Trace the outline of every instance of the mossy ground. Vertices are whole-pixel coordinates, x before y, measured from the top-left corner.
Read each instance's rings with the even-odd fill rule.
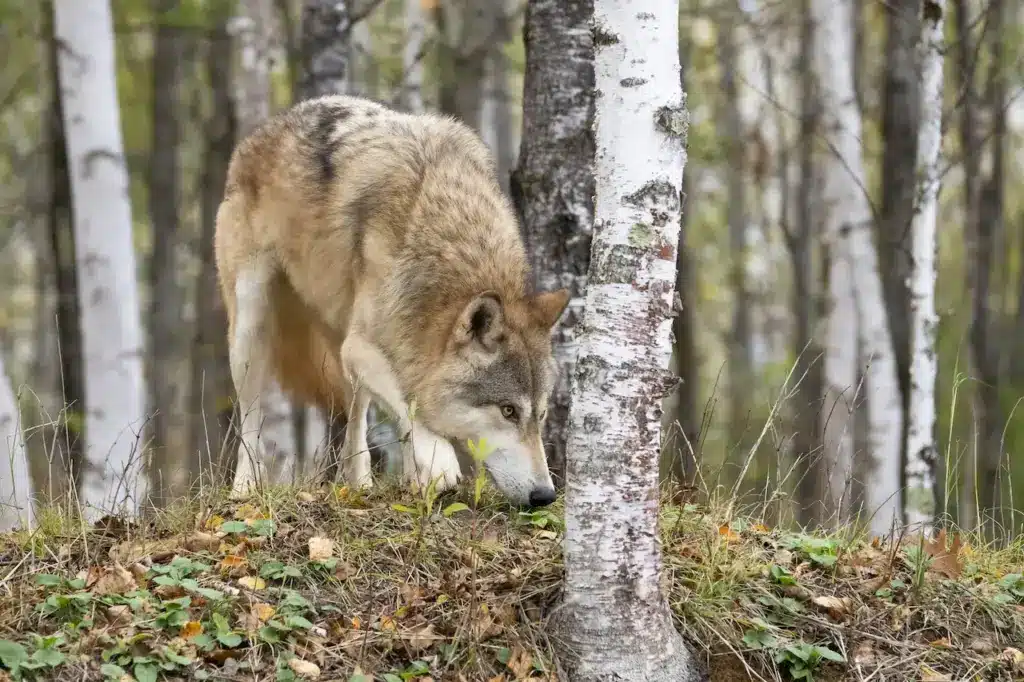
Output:
[[[466,490],[431,500],[391,487],[364,494],[338,487],[327,490],[279,488],[240,503],[212,496],[162,512],[144,524],[128,524],[111,517],[85,531],[57,512],[42,513],[39,529],[0,537],[0,678],[82,680],[295,680],[555,680],[557,643],[545,634],[544,619],[561,597],[561,503],[528,514],[511,508],[486,490],[478,505]],[[1024,546],[990,549],[956,534],[952,547],[908,537],[899,542],[851,536],[808,535],[769,529],[752,518],[727,518],[714,505],[671,504],[665,499],[662,528],[666,581],[677,624],[714,680],[770,679],[861,680],[1005,680],[1024,679]]]

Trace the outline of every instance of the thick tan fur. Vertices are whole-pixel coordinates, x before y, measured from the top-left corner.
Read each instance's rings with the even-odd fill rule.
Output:
[[[490,152],[471,129],[444,116],[401,114],[364,99],[338,96],[306,101],[267,121],[239,143],[232,157],[215,237],[216,262],[228,316],[233,375],[243,411],[271,379],[298,399],[359,419],[350,409],[363,387],[389,410],[415,403],[415,420],[396,414],[408,426],[418,425],[441,440],[490,437],[498,448],[491,468],[498,485],[519,502],[550,485],[540,435],[554,376],[549,333],[568,301],[567,291],[535,294],[528,291],[529,268],[514,211],[498,186]],[[240,454],[236,488],[252,484],[254,475]],[[346,439],[352,456],[361,446]]]

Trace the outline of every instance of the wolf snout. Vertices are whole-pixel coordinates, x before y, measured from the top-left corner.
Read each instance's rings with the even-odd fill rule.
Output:
[[[553,487],[543,486],[545,487],[534,488],[529,494],[528,502],[531,507],[542,507],[547,506],[554,502],[556,498],[556,492]]]

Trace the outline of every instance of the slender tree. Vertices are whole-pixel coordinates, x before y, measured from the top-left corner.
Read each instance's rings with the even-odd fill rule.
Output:
[[[861,141],[862,124],[850,65],[853,59],[853,18],[850,0],[837,4],[832,0],[812,0],[811,10],[816,38],[812,62],[822,100],[822,131],[829,148],[823,162],[827,211],[826,234],[830,254],[828,323],[825,361],[826,387],[829,397],[824,416],[826,424],[837,415],[829,411],[856,395],[859,344],[866,387],[867,451],[858,470],[863,471],[863,502],[873,533],[886,533],[894,521],[902,521],[901,470],[903,414],[894,355],[871,230],[873,218],[867,198]],[[852,463],[852,448],[844,450],[830,474],[833,500],[846,490],[847,461]],[[844,443],[852,432],[852,420],[840,437]],[[836,442],[836,438],[826,438],[826,443]]]
[[[113,24],[108,1],[54,0],[56,38],[61,46],[58,57],[74,215],[76,256],[84,353],[86,454],[80,476],[79,495],[87,521],[120,508],[122,504],[139,505],[147,485],[142,475],[139,436],[143,427],[145,400],[141,353],[142,335],[132,233],[132,218],[116,88]]]
[[[918,136],[916,170],[919,186],[911,227],[910,307],[911,353],[908,410],[906,477],[907,486],[906,521],[910,524],[922,524],[928,532],[936,510],[935,469],[937,450],[935,441],[937,360],[936,335],[938,320],[935,307],[935,287],[937,275],[937,221],[940,175],[939,163],[942,135],[943,36],[945,0],[925,0],[919,51],[922,65],[921,74],[920,130]]]
[[[593,246],[573,389],[566,492],[565,591],[557,626],[565,641],[561,650],[569,680],[695,680],[693,658],[673,625],[666,597],[661,588],[661,557],[658,543],[660,403],[670,379],[668,371],[680,210],[680,185],[685,159],[686,110],[680,85],[678,46],[678,0],[645,3],[643,12],[626,0],[596,0],[592,28],[595,48],[596,138],[596,204]]]
[[[304,0],[302,15],[302,35],[300,40],[301,64],[298,95],[299,99],[308,99],[331,94],[344,94],[349,91],[350,67],[349,41],[352,27],[348,2],[335,0]]]
[[[0,354],[0,532],[6,532],[18,527],[23,528],[32,528],[35,519],[32,498],[33,487],[29,472],[26,448],[17,398],[11,387],[4,365],[4,358]]]
[[[554,352],[561,373],[551,398],[544,440],[548,445],[549,460],[556,479],[563,469],[567,442],[571,382],[576,354],[576,326],[583,311],[593,227],[594,89],[593,43],[588,24],[593,11],[593,0],[529,0],[523,32],[526,54],[526,67],[523,96],[523,129],[518,165],[511,178],[511,193],[518,211],[538,291],[567,287],[571,294],[570,303],[553,336]]]
[[[423,96],[424,80],[423,55],[427,37],[427,24],[423,9],[423,0],[404,0],[405,39],[403,49],[402,107],[414,113],[424,111]]]

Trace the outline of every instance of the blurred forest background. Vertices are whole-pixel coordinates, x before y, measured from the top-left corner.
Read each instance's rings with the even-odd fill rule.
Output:
[[[679,21],[684,83],[691,115],[679,287],[683,310],[676,320],[673,368],[684,382],[666,402],[664,471],[705,494],[739,493],[779,523],[829,520],[819,423],[826,404],[822,369],[828,251],[820,195],[828,147],[821,134],[807,0],[682,0]],[[303,3],[299,0],[113,0],[117,91],[129,178],[149,410],[146,439],[153,493],[162,504],[184,494],[204,469],[221,458],[233,393],[226,363],[225,326],[212,260],[213,223],[231,150],[245,124],[240,83],[255,50],[270,65],[270,112],[290,106],[302,89]],[[938,263],[937,511],[968,527],[990,516],[1005,530],[1020,531],[1024,503],[1024,249],[1024,122],[1024,4],[1001,0],[955,0],[947,6],[942,169]],[[67,491],[66,461],[81,449],[83,364],[70,186],[50,2],[0,1],[0,349],[5,378],[18,396],[34,488],[45,499],[57,499]],[[365,0],[349,3],[346,90],[409,109],[440,110],[474,125],[493,150],[506,189],[524,146],[523,124],[543,92],[524,107],[526,0]],[[857,108],[862,118],[861,152],[886,308],[873,323],[890,329],[902,397],[909,392],[907,302],[908,236],[916,186],[919,3],[906,0],[852,0],[851,61]],[[855,458],[847,512],[873,484],[868,429],[863,391],[851,403]],[[294,409],[296,444],[308,457],[317,441],[309,411]],[[555,245],[549,252],[580,259],[579,246]],[[582,259],[559,267],[586,273],[587,240]],[[558,40],[535,43],[533,50],[559,50]],[[531,1],[535,13],[560,0]]]

